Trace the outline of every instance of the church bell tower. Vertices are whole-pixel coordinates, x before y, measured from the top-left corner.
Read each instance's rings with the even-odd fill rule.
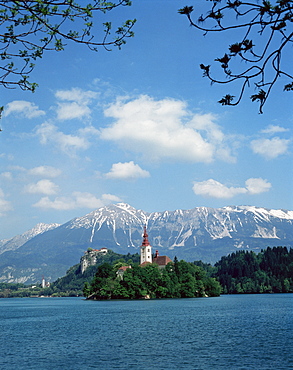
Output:
[[[144,228],[143,240],[142,244],[140,248],[140,264],[142,264],[146,262],[152,263],[152,248],[148,240],[148,235],[146,229],[146,225]]]

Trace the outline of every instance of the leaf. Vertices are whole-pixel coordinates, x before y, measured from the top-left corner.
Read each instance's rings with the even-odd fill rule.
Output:
[[[226,54],[225,53],[224,57],[215,59],[215,61],[218,61],[223,64],[220,66],[223,68],[227,68],[228,66],[228,64],[231,58]]]
[[[241,49],[242,44],[240,43],[236,43],[229,46],[229,51],[235,55],[239,53],[240,51],[241,53],[242,47]]]
[[[286,84],[284,87],[284,91],[293,91],[293,81],[292,83]]]
[[[253,48],[254,44],[253,45],[252,40],[245,39],[243,42],[244,49],[243,49],[245,52]]]
[[[204,77],[208,76],[209,74],[210,65],[205,66],[204,64],[200,64],[200,68],[204,71],[203,74]]]
[[[251,102],[258,101],[262,103],[265,101],[266,97],[266,92],[264,90],[260,89],[258,93],[259,94],[255,94],[250,97],[250,99],[253,101]]]
[[[220,100],[217,102],[223,105],[231,105],[232,102],[235,96],[233,96],[229,94],[226,95]]]
[[[185,6],[185,7],[178,10],[179,15],[180,14],[189,15],[191,14],[193,10],[193,6]]]

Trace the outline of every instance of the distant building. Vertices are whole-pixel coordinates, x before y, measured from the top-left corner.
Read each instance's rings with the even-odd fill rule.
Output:
[[[41,287],[44,288],[45,288],[46,284],[44,276],[42,278]]]
[[[47,287],[50,287],[50,282],[46,282],[46,281],[44,277],[45,276],[42,277],[41,286],[43,289]]]

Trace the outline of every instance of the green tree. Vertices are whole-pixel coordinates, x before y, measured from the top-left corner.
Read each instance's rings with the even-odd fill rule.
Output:
[[[142,279],[143,275],[143,269],[138,266],[135,266],[131,269],[127,269],[124,274],[122,279],[124,280],[120,281],[120,285],[126,290],[127,294],[130,299],[138,299],[143,297],[147,295],[148,291],[146,286]]]
[[[88,282],[86,282],[84,283],[83,294],[86,298],[87,297],[90,295],[90,286]]]
[[[217,271],[215,275],[223,287],[225,293],[247,293],[292,292],[292,277],[291,266],[293,259],[293,254],[291,249],[289,250],[285,247],[269,247],[265,250],[263,250],[257,255],[253,252],[240,251],[224,257],[215,265]]]
[[[220,284],[216,279],[209,277],[203,281],[204,285],[204,289],[206,294],[210,297],[215,297],[220,296],[220,295],[222,292],[222,288]]]
[[[93,0],[88,3],[82,1],[79,3],[73,0],[49,0],[33,0],[7,1],[0,1],[0,41],[1,45],[0,84],[5,87],[10,88],[17,86],[24,90],[34,91],[38,85],[29,81],[29,75],[34,70],[36,60],[43,57],[45,51],[62,51],[68,42],[86,45],[90,50],[97,51],[100,46],[109,51],[113,45],[119,48],[125,43],[126,39],[134,35],[132,29],[136,20],[127,20],[112,30],[113,24],[106,19],[105,14],[119,7],[132,5],[130,0],[115,0],[111,1]]]
[[[292,25],[293,19],[293,0],[275,0],[271,2],[267,0],[246,2],[235,0],[215,0],[210,2],[209,10],[204,15],[200,14],[193,17],[194,6],[186,6],[179,10],[179,13],[187,16],[190,25],[206,34],[211,33],[226,33],[230,32],[230,36],[225,35],[230,40],[237,35],[238,39],[227,46],[227,51],[215,59],[225,78],[221,79],[214,77],[218,69],[212,71],[212,65],[200,64],[204,77],[208,78],[212,83],[227,84],[239,81],[240,85],[240,91],[235,101],[235,95],[227,94],[218,102],[223,105],[238,105],[246,90],[251,85],[259,91],[250,96],[251,101],[259,102],[259,112],[263,113],[263,107],[269,96],[272,89],[279,79],[285,80],[284,91],[293,91],[292,64],[285,63],[282,58],[285,53],[290,53],[293,39]]]
[[[284,289],[283,289],[285,293],[289,292],[290,290],[290,283],[289,279],[285,278],[283,282]]]

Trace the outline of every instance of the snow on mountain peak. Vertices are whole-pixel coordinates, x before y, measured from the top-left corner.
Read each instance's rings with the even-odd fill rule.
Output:
[[[2,253],[9,250],[16,250],[28,241],[38,235],[50,230],[51,230],[56,228],[61,225],[56,223],[48,224],[42,223],[38,223],[36,226],[20,235],[17,235],[14,237],[5,241],[5,242],[0,243],[1,248],[0,249],[0,253]]]

